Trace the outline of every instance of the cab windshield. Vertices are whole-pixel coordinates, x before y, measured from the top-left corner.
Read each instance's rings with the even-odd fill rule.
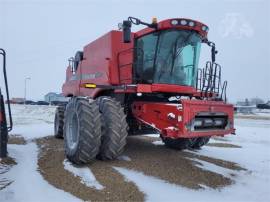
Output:
[[[137,39],[136,43],[135,66],[135,77],[138,83],[159,83],[180,85],[189,86],[196,86],[196,74],[198,65],[198,61],[200,52],[201,40],[200,36],[194,31],[180,30],[164,30],[166,31],[161,31],[150,34]]]

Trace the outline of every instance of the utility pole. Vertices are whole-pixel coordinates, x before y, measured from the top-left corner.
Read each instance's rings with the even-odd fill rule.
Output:
[[[32,79],[30,77],[26,77],[24,81],[24,106],[26,102],[26,98],[27,88],[26,86],[27,80],[28,80]]]

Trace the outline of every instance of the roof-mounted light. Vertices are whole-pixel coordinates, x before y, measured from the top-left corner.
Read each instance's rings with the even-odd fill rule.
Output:
[[[171,23],[173,25],[177,25],[178,24],[178,20],[172,20]]]
[[[182,19],[181,21],[180,19],[180,24],[183,25],[183,26],[188,24],[187,20]]]
[[[201,29],[203,29],[201,30],[207,32],[208,31],[208,27],[204,25],[203,25]]]
[[[188,25],[191,27],[194,27],[195,26],[195,22],[193,21],[189,21]]]
[[[157,24],[158,22],[157,23],[157,19],[158,18],[154,17],[152,19],[152,24]]]

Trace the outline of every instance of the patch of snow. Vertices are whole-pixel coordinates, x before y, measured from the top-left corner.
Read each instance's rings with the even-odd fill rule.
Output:
[[[171,184],[163,180],[150,176],[145,175],[141,172],[119,167],[115,167],[113,168],[123,175],[129,181],[135,182],[140,191],[144,192],[146,195],[146,201],[160,202],[167,201],[173,202],[184,201],[193,201],[202,202],[200,201],[215,202],[217,201],[222,202],[234,201],[241,202],[239,201],[248,202],[255,202],[253,201],[268,202],[269,200],[269,196],[268,192],[261,195],[263,191],[254,193],[254,190],[261,189],[263,188],[258,184],[249,191],[247,186],[244,182],[237,185],[233,185],[217,190],[204,186],[205,189],[201,190],[194,190],[179,186],[175,184]],[[268,190],[268,187],[264,187],[264,191]]]
[[[5,177],[4,176],[3,174],[9,171],[12,166],[11,165],[3,164],[1,162],[2,159],[0,157],[0,190],[10,183],[13,181],[11,181]]]
[[[155,145],[164,145],[164,143],[160,140],[156,141],[151,142]]]
[[[53,135],[54,128],[53,124],[54,120],[54,116],[56,107],[54,106],[50,106],[28,105],[12,105],[12,113],[14,125],[13,129],[11,133],[12,134],[19,135],[23,136],[26,140],[29,140],[46,136]]]
[[[12,134],[16,134],[20,135],[24,137],[24,139],[28,140],[36,138],[39,138],[52,135],[54,134],[54,125],[52,124],[45,123],[41,123],[39,124],[19,125],[15,125],[12,131]]]
[[[68,193],[54,187],[44,180],[41,175],[37,170],[37,157],[38,149],[35,143],[29,143],[25,145],[8,145],[9,155],[15,159],[16,159],[17,164],[12,167],[7,173],[3,174],[5,178],[6,178],[14,182],[4,189],[0,191],[0,201],[3,202],[37,202],[42,202],[55,201],[59,202],[74,201],[82,201],[69,193]]]
[[[188,159],[197,163],[198,164],[193,164],[197,167],[201,168],[201,169],[216,173],[225,176],[223,177],[231,178],[233,174],[233,176],[238,175],[236,174],[240,171],[235,171],[230,169],[219,166],[212,163],[195,158],[190,158],[186,157],[186,159]]]
[[[211,189],[211,188],[204,184],[198,184],[199,186],[205,189]]]
[[[12,116],[14,125],[22,125],[46,123],[52,123],[54,122],[54,118],[56,107],[57,106],[52,106],[32,105],[24,105],[12,104],[11,107]]]
[[[70,172],[75,176],[79,177],[81,179],[81,183],[85,184],[86,186],[94,188],[100,190],[104,189],[104,188],[96,179],[94,175],[91,171],[89,167],[80,167],[74,166],[71,162],[66,159],[63,161],[64,167],[65,169]]]
[[[10,165],[2,164],[1,161],[1,157],[0,160],[0,174],[2,174],[8,171],[11,166]]]
[[[160,135],[158,134],[147,134],[142,136],[153,137],[160,137]]]
[[[127,156],[123,155],[122,155],[117,158],[118,160],[131,161],[131,158]]]

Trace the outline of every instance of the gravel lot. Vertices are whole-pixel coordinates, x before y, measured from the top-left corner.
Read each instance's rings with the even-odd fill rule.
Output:
[[[199,155],[185,151],[177,151],[166,148],[164,145],[156,145],[151,143],[160,139],[158,138],[139,136],[128,138],[128,144],[123,155],[129,157],[130,160],[101,161],[97,160],[90,165],[86,165],[91,169],[97,180],[106,188],[101,190],[90,188],[81,183],[79,177],[75,177],[71,173],[64,169],[63,163],[64,159],[63,140],[56,139],[52,137],[41,138],[36,140],[40,148],[38,164],[40,172],[47,181],[56,187],[64,190],[84,200],[99,201],[143,201],[146,195],[139,191],[136,185],[132,182],[125,180],[123,176],[114,169],[114,167],[121,167],[142,172],[147,175],[156,177],[167,181],[171,183],[194,189],[203,189],[204,185],[213,188],[220,188],[234,183],[231,177],[230,179],[219,174],[197,167],[193,159],[199,159],[232,170],[244,170],[235,163]],[[223,143],[221,144],[213,144],[210,146],[221,147],[237,147],[237,145]]]

